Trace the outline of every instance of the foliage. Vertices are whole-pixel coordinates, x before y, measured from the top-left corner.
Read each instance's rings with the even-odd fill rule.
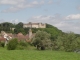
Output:
[[[68,33],[62,36],[58,36],[57,40],[55,41],[54,42],[54,49],[60,50],[64,50],[69,52],[74,51],[77,49],[79,49],[80,45],[80,43],[79,38],[76,38],[75,34],[71,32],[69,33]],[[56,47],[55,48],[55,46],[56,46]]]
[[[78,37],[76,38],[77,44],[77,49],[79,49],[80,51],[80,37]]]
[[[5,43],[4,42],[0,42],[0,46],[3,47],[4,47]]]
[[[35,29],[37,28],[31,30],[33,31],[31,32],[36,33],[36,31],[41,30],[39,31],[44,31],[50,34],[51,34],[50,39],[53,41],[59,36],[65,33],[62,32],[62,31],[54,27],[52,28],[39,28]]]
[[[57,28],[49,24],[46,24],[46,28]]]
[[[23,24],[24,23],[20,22],[14,27],[19,28],[23,28]]]
[[[41,50],[45,50],[46,45],[48,47],[51,43],[50,36],[51,35],[44,31],[37,31],[34,38],[33,37],[32,42],[36,47],[37,45],[37,49],[41,48]]]
[[[27,48],[28,47],[28,43],[24,41],[20,41],[18,44],[17,49],[18,49],[22,50]]]
[[[17,33],[22,32],[24,34],[23,24],[24,23],[20,22],[19,23],[15,25],[15,28],[14,33]]]
[[[50,34],[51,34],[51,35],[50,39],[54,41],[56,38],[62,34],[64,33],[62,31],[57,29],[58,28],[45,28],[44,31],[45,31]]]
[[[15,27],[14,26],[14,24],[7,22],[3,22],[5,23],[1,23],[0,26],[0,31],[2,31],[2,30],[7,32],[11,32],[11,28]]]
[[[17,46],[18,42],[19,41],[15,38],[16,39],[13,39],[8,42],[7,49],[10,50],[15,50]]]

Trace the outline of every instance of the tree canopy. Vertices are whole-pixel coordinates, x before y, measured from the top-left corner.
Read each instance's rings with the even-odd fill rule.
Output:
[[[69,52],[74,51],[78,49],[80,49],[80,38],[79,40],[80,37],[76,37],[76,35],[72,32],[65,34],[61,36],[57,36],[59,37],[54,41],[54,49],[67,51]]]
[[[44,31],[37,31],[35,35],[32,40],[32,44],[36,46],[37,46],[37,50],[38,49],[40,49],[38,47],[42,48],[46,49],[44,48],[47,46],[48,48],[51,43],[50,36],[52,36],[48,33]]]

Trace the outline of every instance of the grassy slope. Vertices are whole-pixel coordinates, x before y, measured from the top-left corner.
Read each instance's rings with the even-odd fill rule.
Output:
[[[0,60],[80,60],[80,54],[78,53],[68,52],[54,51],[44,51],[30,50],[11,50],[11,51],[0,48]]]

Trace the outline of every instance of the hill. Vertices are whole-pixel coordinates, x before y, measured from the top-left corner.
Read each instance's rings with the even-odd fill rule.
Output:
[[[7,22],[3,22],[5,23],[1,23],[0,26],[0,31],[2,31],[2,30],[6,32],[16,34],[20,32],[24,34],[28,34],[29,28],[23,28],[23,23],[21,22],[17,23],[19,24],[14,24]],[[49,24],[46,24],[46,28],[32,28],[32,32],[34,33],[39,30],[41,30],[42,32],[42,30],[47,32],[51,34],[51,38],[53,41],[56,37],[57,38],[58,35],[63,34],[63,32],[57,28]],[[13,32],[12,28],[15,28]]]

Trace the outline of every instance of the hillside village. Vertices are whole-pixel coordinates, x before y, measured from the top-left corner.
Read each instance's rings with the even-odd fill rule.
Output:
[[[80,60],[80,0],[0,0],[0,60]]]
[[[8,34],[6,35],[12,37],[13,38],[17,38],[19,40],[17,41],[22,41],[31,42],[31,40],[33,37],[34,35],[35,37],[35,33],[32,33],[31,27],[32,28],[46,28],[46,24],[38,23],[32,23],[30,22],[26,24],[23,24],[23,28],[29,28],[28,34],[24,35],[20,32],[16,34],[8,33],[4,32],[6,31],[1,31],[0,36],[0,42],[3,42],[4,41],[5,43],[6,39],[4,37],[5,34],[4,33]],[[12,28],[13,32],[15,28]]]
[[[29,33],[25,35],[24,36],[21,32],[17,34],[7,33],[6,34],[11,37],[13,38],[17,38],[19,42],[20,41],[22,40],[25,41],[30,42],[31,38],[36,34],[33,34],[31,29],[29,29]],[[3,32],[5,31],[1,31],[0,37],[0,41],[5,41],[4,34]]]
[[[19,22],[19,23],[15,25],[11,23],[7,22],[3,22],[5,23],[1,23],[0,26],[0,32],[1,30],[0,37],[0,42],[2,45],[3,46],[2,42],[3,43],[4,41],[6,47],[8,43],[9,44],[10,41],[13,41],[10,46],[12,45],[15,39],[15,37],[19,43],[18,44],[18,46],[21,42],[21,44],[20,46],[22,47],[19,47],[20,49],[23,48],[23,49],[28,48],[26,46],[26,43],[30,43],[31,45],[36,46],[36,47],[39,51],[41,49],[42,50],[49,49],[58,50],[73,51],[80,48],[79,47],[80,41],[79,43],[80,35],[78,34],[74,34],[73,32],[67,33],[63,32],[57,28],[49,24],[37,23],[32,23],[30,22],[25,24],[21,22]],[[72,44],[72,45],[69,45],[71,47],[68,47],[68,43],[69,44]],[[73,45],[73,40],[74,42],[77,44],[74,44]],[[70,48],[74,46],[75,46],[75,48]],[[7,47],[10,48],[11,50],[11,47]],[[63,49],[61,48],[64,47]],[[67,46],[67,50],[66,48]],[[72,43],[69,43],[70,42]],[[24,47],[25,45],[25,48]]]

